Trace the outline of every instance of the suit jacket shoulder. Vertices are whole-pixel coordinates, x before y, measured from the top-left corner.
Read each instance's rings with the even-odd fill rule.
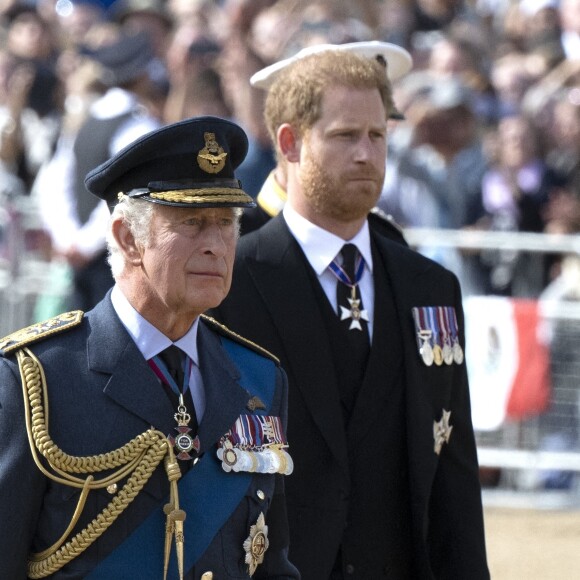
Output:
[[[376,207],[371,210],[368,216],[369,225],[371,229],[384,236],[403,245],[408,246],[408,244],[404,236],[403,228],[395,221],[393,217],[377,207]]]

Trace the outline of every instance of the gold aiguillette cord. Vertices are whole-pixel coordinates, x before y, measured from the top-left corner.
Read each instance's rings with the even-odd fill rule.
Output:
[[[165,458],[165,467],[168,478],[170,482],[170,501],[164,507],[164,512],[166,516],[165,550],[164,557],[164,580],[166,580],[168,571],[172,539],[175,535],[175,543],[179,575],[179,579],[183,580],[184,568],[184,534],[183,523],[186,517],[185,511],[179,509],[179,499],[177,481],[181,476],[181,472],[171,445],[169,445],[169,451]]]

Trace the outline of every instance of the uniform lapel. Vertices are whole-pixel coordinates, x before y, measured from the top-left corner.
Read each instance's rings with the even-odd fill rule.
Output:
[[[90,316],[92,328],[88,342],[89,366],[91,370],[111,374],[110,378],[104,390],[105,394],[128,411],[163,433],[172,433],[176,424],[174,417],[176,411],[160,385],[158,380],[119,320],[110,301],[106,300],[97,307],[101,312],[98,316]],[[200,322],[198,341],[200,357],[200,369],[206,394],[206,410],[198,432],[202,451],[214,443],[232,426],[239,414],[243,412],[250,396],[237,382],[239,372],[221,345],[218,336]]]
[[[152,426],[164,433],[171,432],[175,424],[173,416],[175,412],[169,399],[165,394],[156,377],[115,313],[109,297],[107,297],[88,316],[91,328],[87,346],[89,363],[89,370],[110,374],[110,378],[104,390],[105,394],[129,412],[143,420],[148,426]]]
[[[284,352],[279,355],[288,361],[289,389],[300,389],[309,411],[335,456],[348,472],[346,440],[331,353],[321,312],[312,292],[306,260],[298,244],[289,231],[283,218],[280,214],[259,231],[257,261],[249,260],[245,264],[274,322]]]
[[[212,332],[202,320],[199,326],[198,346],[200,359],[200,369],[203,381],[206,398],[206,409],[199,428],[198,434],[201,446],[200,452],[204,452],[213,445],[232,427],[239,415],[247,412],[246,406],[251,396],[238,382],[240,374],[235,364],[231,361],[221,343],[217,334]]]

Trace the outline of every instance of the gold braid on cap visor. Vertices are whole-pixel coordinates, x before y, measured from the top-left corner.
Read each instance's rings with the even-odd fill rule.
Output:
[[[237,190],[233,188],[203,188],[201,189],[192,189],[174,190],[162,192],[149,192],[147,195],[151,198],[177,203],[205,203],[209,202],[216,203],[247,203],[253,201],[251,197],[241,190]]]

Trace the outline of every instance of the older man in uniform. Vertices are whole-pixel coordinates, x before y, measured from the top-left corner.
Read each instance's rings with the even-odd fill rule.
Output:
[[[108,202],[112,212],[108,241],[115,286],[95,308],[87,313],[73,311],[14,333],[0,342],[0,508],[4,533],[0,545],[0,578],[137,579],[300,578],[287,558],[288,539],[282,477],[293,470],[285,436],[287,381],[275,357],[200,314],[221,302],[230,288],[240,209],[253,203],[233,174],[247,152],[247,138],[241,127],[219,118],[205,117],[183,121],[147,134],[89,173],[86,182],[89,191]]]

